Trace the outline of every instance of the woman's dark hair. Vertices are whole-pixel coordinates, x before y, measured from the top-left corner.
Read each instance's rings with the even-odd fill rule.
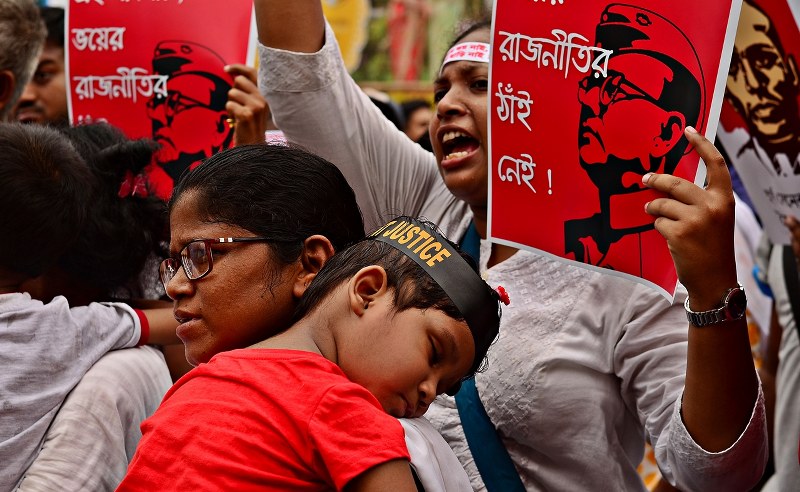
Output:
[[[156,144],[148,140],[130,140],[119,130],[105,122],[66,128],[60,131],[70,140],[89,166],[96,179],[91,202],[87,209],[88,216],[77,242],[59,259],[59,264],[65,272],[108,295],[137,279],[149,256],[163,254],[161,243],[167,238],[168,225],[165,204],[159,199],[147,193],[143,177],[139,177],[140,187],[134,191],[133,183],[151,161]],[[124,180],[128,182],[127,187],[122,186]]]
[[[485,15],[476,19],[468,20],[456,27],[456,33],[454,36],[452,41],[449,45],[448,49],[451,48],[461,42],[464,38],[477,31],[485,29],[491,29],[492,21],[490,16]],[[442,57],[441,63],[443,62],[446,55],[446,52]]]
[[[368,237],[337,253],[329,260],[312,281],[295,310],[293,318],[293,323],[298,321],[320,305],[325,298],[338,286],[352,277],[362,268],[372,265],[380,265],[387,273],[387,287],[394,290],[394,306],[397,312],[409,309],[432,309],[439,310],[455,320],[466,321],[462,314],[450,298],[425,270],[410,257],[390,244]],[[475,354],[474,362],[464,379],[471,377],[484,368],[486,352]],[[448,246],[459,253],[477,273],[477,269],[471,257],[459,249],[457,245],[448,241]],[[492,307],[498,312],[497,322],[499,325],[499,296],[487,285],[487,289],[492,291],[492,297],[498,304]]]
[[[451,48],[460,42],[469,35],[477,31],[485,29],[491,29],[492,21],[490,16],[483,16],[476,19],[470,20],[459,26],[458,31],[450,45]]]
[[[0,245],[0,265],[11,271],[22,273],[31,278],[38,276],[53,266],[69,245],[73,243],[80,232],[86,216],[86,208],[89,203],[93,177],[86,165],[68,140],[54,129],[36,125],[24,125],[17,123],[1,123],[0,128],[0,186],[0,230],[7,236]]]
[[[304,239],[316,234],[327,236],[336,251],[365,236],[362,216],[353,191],[340,171],[328,161],[296,146],[265,143],[239,146],[215,154],[182,178],[173,191],[169,206],[170,212],[186,193],[191,193],[199,215],[209,222],[218,222],[243,228],[257,235],[271,238],[273,242],[269,243],[279,261],[288,264],[297,260],[302,250]]]

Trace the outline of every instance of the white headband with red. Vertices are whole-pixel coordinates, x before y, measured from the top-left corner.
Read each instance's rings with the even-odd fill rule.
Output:
[[[442,68],[449,63],[457,61],[468,61],[485,63],[489,63],[490,59],[491,49],[490,44],[481,42],[464,42],[456,45],[449,49],[443,60]]]

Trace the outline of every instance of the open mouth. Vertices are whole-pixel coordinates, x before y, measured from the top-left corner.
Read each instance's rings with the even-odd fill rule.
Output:
[[[451,131],[444,134],[441,141],[444,160],[458,159],[466,156],[478,149],[479,145],[479,141],[464,132],[458,131]]]

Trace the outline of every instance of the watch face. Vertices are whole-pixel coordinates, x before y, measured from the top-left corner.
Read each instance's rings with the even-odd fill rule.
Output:
[[[733,319],[738,319],[745,315],[747,301],[745,293],[743,288],[733,289],[726,300],[727,308],[729,316]]]

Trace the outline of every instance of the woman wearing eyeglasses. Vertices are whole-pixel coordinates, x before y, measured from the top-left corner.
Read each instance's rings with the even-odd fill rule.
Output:
[[[697,132],[684,134],[709,165],[709,188],[705,190],[668,175],[642,175],[641,186],[670,192],[670,184],[683,192],[648,204],[647,212],[658,217],[657,227],[667,240],[684,287],[673,305],[641,285],[486,241],[488,169],[487,98],[491,34],[490,23],[476,24],[459,35],[446,55],[434,83],[435,114],[429,129],[434,153],[426,152],[384,121],[352,79],[343,64],[332,29],[326,24],[320,0],[254,1],[261,47],[259,88],[265,93],[277,124],[290,140],[326,157],[339,166],[355,190],[368,225],[379,224],[384,211],[397,209],[436,221],[450,237],[477,244],[481,268],[491,285],[505,285],[513,302],[504,313],[498,339],[490,352],[487,372],[477,375],[472,392],[436,399],[426,415],[447,440],[467,470],[475,490],[644,490],[635,465],[641,461],[646,439],[652,442],[660,468],[669,481],[684,490],[736,490],[749,488],[759,480],[767,458],[763,398],[750,354],[745,320],[732,318],[706,327],[688,323],[682,302],[688,294],[692,311],[719,309],[737,285],[733,248],[733,199],[723,159]],[[646,16],[608,16],[631,32]],[[630,138],[636,124],[632,121],[624,134]]]
[[[258,145],[241,146],[218,153],[187,174],[175,188],[170,204],[170,257],[162,262],[159,272],[167,294],[174,302],[174,314],[179,323],[177,334],[184,343],[186,358],[193,366],[205,363],[218,353],[247,347],[279,333],[288,327],[298,302],[314,277],[333,254],[364,236],[362,217],[353,192],[339,170],[328,161],[300,149],[283,145]],[[427,491],[459,491],[468,486],[468,479],[445,442],[424,419],[401,419],[413,465]]]
[[[160,273],[167,295],[174,300],[174,315],[180,324],[177,333],[184,343],[187,360],[194,365],[206,362],[219,352],[246,347],[283,330],[288,324],[296,304],[306,287],[333,252],[364,236],[363,222],[352,191],[337,168],[317,157],[285,146],[252,145],[239,147],[217,154],[208,161],[212,166],[199,166],[180,181],[173,194],[170,221],[170,257],[161,264]]]

